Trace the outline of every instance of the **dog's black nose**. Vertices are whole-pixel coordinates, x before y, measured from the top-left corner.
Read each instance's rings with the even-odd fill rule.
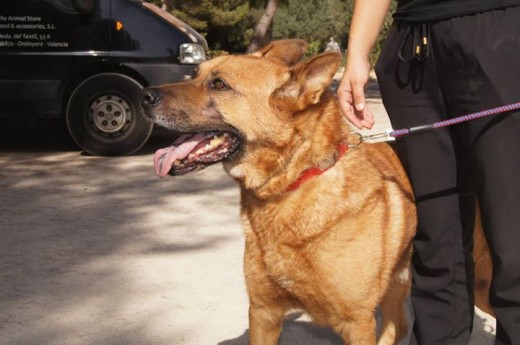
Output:
[[[145,88],[143,91],[143,98],[142,100],[143,106],[153,106],[158,104],[161,99],[160,93],[155,89],[153,88]]]

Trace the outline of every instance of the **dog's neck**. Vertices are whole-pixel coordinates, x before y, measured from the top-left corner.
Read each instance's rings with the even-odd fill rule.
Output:
[[[259,154],[255,155],[250,161],[240,163],[227,170],[230,175],[236,179],[244,190],[255,195],[258,199],[266,199],[283,195],[291,184],[295,182],[303,172],[310,168],[329,166],[333,165],[338,151],[338,144],[346,139],[349,128],[341,113],[337,100],[334,96],[324,94],[319,104],[303,111],[294,117],[294,130],[289,142],[276,148],[266,148]],[[305,132],[301,128],[312,128],[312,132]],[[307,123],[303,126],[304,121],[312,121],[313,127]]]
[[[294,191],[300,187],[300,186],[313,178],[322,174],[333,167],[340,158],[345,154],[348,149],[348,142],[343,141],[338,144],[338,148],[336,153],[333,159],[324,164],[312,167],[305,170],[295,181],[290,184],[286,190],[286,192]]]

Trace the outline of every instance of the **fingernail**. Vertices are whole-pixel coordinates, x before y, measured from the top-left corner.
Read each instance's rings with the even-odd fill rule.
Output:
[[[361,102],[359,103],[357,103],[356,106],[356,110],[360,111],[364,109],[365,103]]]

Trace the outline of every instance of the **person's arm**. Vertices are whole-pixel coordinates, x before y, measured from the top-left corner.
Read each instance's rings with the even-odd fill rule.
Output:
[[[347,53],[347,61],[345,71],[339,86],[337,93],[341,108],[348,120],[359,129],[372,127],[374,123],[374,118],[372,113],[366,106],[364,91],[368,81],[370,69],[371,68],[369,59],[370,53],[377,39],[386,15],[391,4],[391,0],[356,0],[354,6],[354,11],[350,28],[349,39]]]

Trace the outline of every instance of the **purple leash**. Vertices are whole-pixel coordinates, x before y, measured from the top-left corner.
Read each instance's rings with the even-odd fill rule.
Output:
[[[365,136],[364,139],[372,140],[377,139],[382,139],[384,138],[392,140],[391,138],[396,138],[411,134],[423,132],[434,129],[446,127],[460,123],[506,112],[514,110],[520,109],[520,102],[519,102],[490,109],[475,113],[465,115],[429,124],[395,130],[389,130],[384,133]]]
[[[395,138],[414,133],[422,132],[427,130],[441,128],[476,119],[484,117],[498,114],[514,110],[520,109],[520,102],[490,109],[479,112],[466,115],[425,125],[407,128],[391,131],[388,135]]]

